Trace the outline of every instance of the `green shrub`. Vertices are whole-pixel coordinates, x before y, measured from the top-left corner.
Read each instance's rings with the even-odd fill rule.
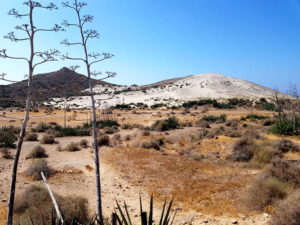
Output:
[[[223,114],[219,116],[212,116],[214,115],[206,116],[202,117],[200,121],[216,122],[225,122],[227,117],[225,116],[227,115]]]
[[[72,127],[68,127],[64,128],[60,126],[54,126],[54,127],[48,130],[47,133],[52,135],[56,137],[76,136],[90,136],[90,128],[83,126]]]
[[[13,148],[15,147],[14,143],[15,143],[16,140],[17,142],[17,138],[13,132],[14,131],[8,130],[0,130],[0,147],[9,148]]]
[[[30,177],[34,180],[42,180],[41,172],[43,172],[46,178],[47,178],[54,174],[54,170],[48,166],[48,162],[42,159],[37,159],[39,160],[33,160],[30,165],[25,172],[25,174],[29,177]]]
[[[49,156],[46,153],[45,149],[39,145],[38,145],[34,147],[31,152],[27,155],[26,159],[41,158],[46,158]]]
[[[267,116],[260,115],[254,114],[250,114],[245,117],[242,117],[241,120],[246,120],[250,119],[251,120],[255,119],[260,120],[269,119],[269,117]]]
[[[38,141],[38,135],[35,133],[28,133],[27,135],[26,133],[25,140],[26,141]]]
[[[169,117],[168,119],[164,120],[158,120],[152,125],[152,129],[156,131],[165,131],[173,129],[177,129],[179,127],[179,123],[177,118],[175,117]]]
[[[282,120],[278,121],[271,127],[270,131],[275,134],[283,135],[287,135],[294,136],[300,135],[300,119],[294,122],[296,123],[294,125],[293,122],[288,120]]]

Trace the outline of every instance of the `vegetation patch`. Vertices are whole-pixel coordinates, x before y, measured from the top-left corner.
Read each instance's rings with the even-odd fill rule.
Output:
[[[49,156],[46,153],[46,151],[42,146],[38,145],[34,147],[31,151],[26,157],[26,159],[42,158],[46,158]]]

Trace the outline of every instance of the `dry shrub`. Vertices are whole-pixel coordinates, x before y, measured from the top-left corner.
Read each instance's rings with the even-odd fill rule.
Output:
[[[25,140],[26,141],[38,141],[38,135],[35,133],[28,133],[27,135],[26,133]]]
[[[110,140],[109,136],[105,134],[103,134],[103,133],[99,135],[98,140],[98,146],[109,146]]]
[[[130,141],[132,138],[133,137],[129,134],[128,134],[124,136],[124,140],[126,141]]]
[[[114,140],[117,141],[121,141],[121,135],[119,134],[115,134],[113,137]]]
[[[300,162],[298,161],[291,161],[279,158],[275,158],[272,162],[272,166],[270,168],[268,172],[269,176],[272,176],[284,181],[285,181],[296,187],[300,187],[300,175],[299,177],[300,171]]]
[[[160,148],[164,143],[165,142],[161,139],[156,139],[154,140],[146,141],[140,144],[142,145],[140,147],[148,149],[154,148],[152,149],[160,150]]]
[[[105,127],[103,130],[104,133],[107,134],[113,134],[119,131],[118,130],[118,129],[114,127]]]
[[[55,139],[52,135],[44,134],[41,139],[40,142],[42,144],[55,144],[55,142],[56,144]]]
[[[30,218],[31,216],[35,224],[50,224],[52,212],[54,211],[53,205],[49,194],[47,190],[43,187],[35,185],[30,185],[21,195],[17,196],[15,203],[15,207],[16,219],[19,223],[24,224],[30,224]],[[62,212],[65,217],[65,223],[70,225],[72,219],[76,218],[77,222],[82,223],[88,220],[88,210],[87,201],[85,198],[74,196],[67,196],[63,197],[56,194],[54,194],[58,202],[60,208]]]
[[[254,155],[253,150],[254,143],[252,139],[244,137],[242,137],[234,143],[232,151],[232,155],[230,157],[233,161],[237,161],[246,162],[250,161],[253,156]]]
[[[259,144],[261,145],[256,145],[254,148],[254,155],[251,161],[251,163],[259,164],[262,165],[266,164],[271,163],[273,159],[277,156],[279,156],[276,151],[274,151],[270,146],[263,144]]]
[[[41,122],[37,124],[32,130],[36,132],[44,132],[50,128],[52,127],[48,124]]]
[[[259,131],[255,130],[251,129],[252,130],[248,130],[244,132],[243,137],[251,139],[262,139],[262,136],[257,132]]]
[[[300,147],[298,145],[287,139],[281,139],[281,140],[274,142],[273,145],[274,149],[279,153],[286,153],[290,151],[294,152],[298,152],[300,149]]]
[[[88,141],[85,139],[83,139],[79,141],[79,145],[83,148],[87,148],[88,146]]]
[[[284,199],[288,194],[291,190],[291,188],[289,184],[278,179],[273,177],[267,177],[263,176],[258,178],[249,190],[248,196],[246,198],[246,205],[252,209],[257,210],[263,210],[267,207],[272,205],[279,200]]]
[[[50,167],[48,165],[47,161],[46,161],[42,159],[40,159],[32,161],[30,165],[25,172],[25,174],[29,177],[30,177],[34,180],[42,180],[41,172],[43,172],[46,178],[47,178],[54,174],[54,170]]]
[[[71,143],[67,145],[64,149],[64,150],[72,152],[77,151],[81,150],[80,149],[79,144],[74,142],[71,142]]]
[[[151,132],[147,130],[142,130],[141,132],[141,136],[150,136],[151,134]]]
[[[225,135],[232,138],[238,138],[242,136],[240,131],[236,129],[229,129],[225,131],[224,134]]]
[[[232,120],[227,122],[226,121],[225,126],[235,128],[239,127],[238,126],[238,121],[236,120]]]
[[[223,134],[224,130],[223,129],[219,127],[220,128],[214,128],[212,129],[207,133],[205,137],[210,139],[215,138],[220,135]]]
[[[198,124],[199,127],[204,128],[210,128],[210,122],[206,121],[199,121]]]
[[[6,148],[2,148],[4,149],[1,149],[2,158],[5,159],[14,159],[14,158],[11,154],[11,152]]]
[[[299,225],[300,223],[300,191],[298,190],[285,199],[279,202],[278,203],[275,209],[272,213],[271,222],[270,220],[270,225]]]
[[[47,158],[49,156],[46,153],[46,151],[42,146],[38,145],[36,146],[32,149],[32,150],[26,157],[26,159],[43,158]]]

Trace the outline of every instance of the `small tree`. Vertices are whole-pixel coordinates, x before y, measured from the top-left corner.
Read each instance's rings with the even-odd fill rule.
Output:
[[[91,100],[92,126],[93,146],[94,150],[95,170],[96,187],[97,201],[97,211],[99,219],[100,224],[103,225],[104,223],[102,208],[101,188],[100,171],[99,149],[98,142],[98,134],[96,112],[96,106],[93,89],[93,85],[91,77],[92,75],[94,76],[101,75],[101,73],[96,71],[92,72],[92,66],[114,56],[108,53],[90,53],[88,49],[88,42],[92,39],[98,39],[100,35],[96,30],[86,29],[86,24],[93,22],[94,17],[90,15],[82,15],[82,11],[83,7],[87,6],[87,3],[74,0],[72,4],[68,2],[63,2],[63,7],[65,7],[73,10],[77,17],[77,22],[71,23],[65,20],[63,25],[67,27],[73,27],[77,29],[79,33],[80,40],[75,42],[70,42],[66,39],[61,43],[67,46],[81,46],[84,53],[82,57],[71,57],[67,54],[63,56],[63,59],[73,60],[82,62],[85,66],[88,79],[89,87],[89,93]],[[115,76],[115,73],[111,72],[106,72],[105,76],[101,80],[107,79],[107,78]]]
[[[35,38],[37,33],[42,32],[57,32],[63,30],[61,26],[55,24],[53,28],[47,29],[41,28],[37,28],[35,25],[34,13],[36,9],[45,9],[49,10],[58,9],[54,3],[49,3],[48,5],[44,5],[36,1],[29,0],[23,3],[28,9],[26,13],[21,13],[15,9],[10,10],[8,14],[17,18],[27,18],[27,23],[15,27],[16,31],[23,33],[23,37],[19,37],[13,32],[8,33],[5,38],[13,42],[20,42],[27,41],[29,45],[30,51],[29,58],[12,56],[8,55],[6,49],[0,50],[0,58],[26,61],[28,64],[28,74],[27,91],[24,118],[21,125],[21,130],[19,134],[14,162],[12,171],[10,191],[10,195],[8,204],[8,208],[7,225],[13,225],[13,216],[15,193],[18,166],[19,158],[21,152],[24,139],[29,118],[29,113],[31,108],[32,96],[32,83],[35,69],[38,66],[51,61],[56,61],[55,57],[59,54],[58,50],[53,49],[46,51],[36,51],[35,48],[36,40]],[[12,81],[6,78],[6,74],[1,74],[1,80]]]

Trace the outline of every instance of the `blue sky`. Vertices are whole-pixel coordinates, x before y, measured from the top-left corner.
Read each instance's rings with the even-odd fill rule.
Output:
[[[101,39],[90,42],[90,51],[111,52],[115,57],[98,65],[95,69],[103,71],[114,71],[118,73],[117,77],[107,81],[122,84],[145,84],[176,77],[204,73],[218,73],[251,81],[272,88],[277,88],[285,92],[290,82],[300,85],[300,0],[167,0],[87,0],[89,5],[84,12],[95,16],[95,22],[90,27],[98,30],[101,35]],[[80,49],[63,47],[59,43],[64,39],[76,40],[77,33],[73,29],[66,32],[42,34],[37,37],[37,49],[41,50],[51,48],[56,48],[63,52],[68,51],[76,56],[81,54]],[[60,7],[60,10],[47,12],[43,10],[37,11],[36,17],[38,26],[47,27],[54,23],[59,23],[64,19],[72,20],[74,16],[70,10]],[[7,34],[17,23],[26,23],[7,15],[9,8],[25,9],[20,3],[24,1],[4,1],[1,6],[0,19],[5,25],[0,27],[0,36]],[[23,63],[0,59],[0,72],[8,73],[11,79],[19,80],[23,78],[27,68]],[[11,55],[23,56],[27,54],[27,46],[20,44],[12,44],[7,40],[0,38],[0,49],[6,48]],[[75,63],[67,61],[59,61],[39,67],[36,72],[40,73],[54,71],[64,66],[69,66]],[[54,1],[58,6],[62,1]],[[78,72],[84,72],[83,66]]]

